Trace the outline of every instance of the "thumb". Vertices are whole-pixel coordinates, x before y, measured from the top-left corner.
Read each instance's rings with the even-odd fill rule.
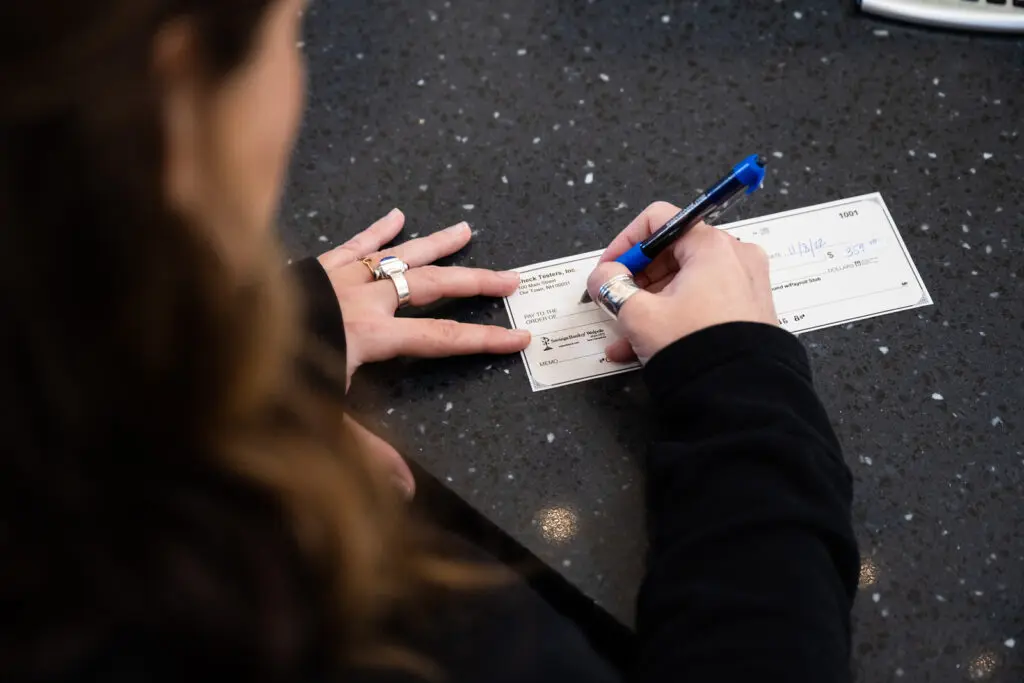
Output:
[[[599,292],[602,286],[616,276],[625,275],[630,275],[630,271],[620,263],[614,262],[606,262],[598,265],[588,279],[587,288],[592,299],[596,302],[599,298]],[[627,310],[642,308],[647,299],[653,295],[646,291],[640,291],[633,295],[623,307],[620,313],[620,318],[625,315]]]
[[[346,413],[343,418],[344,423],[348,428],[358,448],[370,458],[372,465],[382,469],[384,474],[397,486],[407,499],[413,498],[416,484],[415,479],[407,463],[392,445],[366,428]]]

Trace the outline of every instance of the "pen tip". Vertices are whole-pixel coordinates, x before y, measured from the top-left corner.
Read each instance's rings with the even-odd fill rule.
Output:
[[[590,303],[593,301],[588,291],[585,291],[579,302],[581,305]]]
[[[766,159],[762,156],[758,155],[756,159],[756,164],[760,167],[765,167],[767,163]]]

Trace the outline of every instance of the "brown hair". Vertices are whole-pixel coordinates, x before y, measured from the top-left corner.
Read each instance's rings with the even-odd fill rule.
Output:
[[[0,609],[6,624],[0,642],[0,679],[57,675],[85,667],[103,651],[133,642],[158,644],[168,664],[265,680],[290,679],[336,655],[344,663],[380,643],[379,626],[391,607],[430,578],[433,559],[411,537],[390,485],[355,448],[341,425],[342,408],[330,392],[318,391],[298,369],[314,355],[300,331],[300,316],[276,245],[269,236],[260,262],[244,273],[226,267],[199,227],[189,225],[169,209],[161,188],[164,161],[160,90],[150,68],[153,38],[167,20],[185,17],[194,22],[210,77],[221,79],[246,59],[255,31],[272,0],[36,0],[4,3],[0,15],[0,336]]]

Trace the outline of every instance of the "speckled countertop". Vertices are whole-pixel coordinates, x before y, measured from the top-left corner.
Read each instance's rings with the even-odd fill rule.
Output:
[[[467,219],[477,231],[474,244],[451,262],[504,269],[598,248],[653,198],[682,202],[751,149],[774,154],[765,191],[745,206],[744,218],[880,190],[936,302],[935,306],[805,335],[820,387],[856,478],[855,524],[864,555],[861,595],[855,611],[855,663],[859,681],[1024,681],[1024,184],[1024,40],[924,31],[858,16],[849,4],[824,0],[726,3],[583,0],[314,1],[307,24],[311,96],[282,217],[285,240],[295,255],[312,254],[340,242],[396,205],[407,213],[409,236]],[[404,451],[622,620],[629,622],[643,558],[642,477],[644,387],[635,373],[534,395],[518,358],[473,358],[430,362],[398,362],[367,370],[353,389],[358,402]],[[468,321],[508,324],[501,302],[478,300],[446,306],[443,313]]]

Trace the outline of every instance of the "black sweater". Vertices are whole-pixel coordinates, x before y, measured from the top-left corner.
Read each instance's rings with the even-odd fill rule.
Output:
[[[660,434],[649,446],[647,460],[647,502],[650,526],[648,568],[637,600],[639,662],[629,681],[775,681],[824,683],[850,680],[850,612],[857,585],[859,558],[850,518],[852,479],[826,412],[816,394],[806,353],[796,337],[773,326],[734,322],[700,331],[671,345],[651,359],[643,373],[660,421]],[[618,678],[588,647],[581,636],[525,587],[519,586],[452,606],[450,619],[433,624],[433,636],[421,643],[446,668],[454,681],[610,681]],[[309,297],[315,329],[338,346],[344,345],[341,316],[326,276],[313,260],[297,267]]]
[[[850,680],[850,612],[857,584],[859,560],[850,520],[851,478],[826,413],[815,392],[805,350],[792,335],[768,325],[734,323],[703,330],[673,344],[652,358],[643,372],[661,423],[659,436],[649,445],[647,461],[647,503],[650,520],[649,558],[637,605],[638,664],[626,677],[629,681],[834,683]],[[578,630],[522,583],[484,593],[458,595],[431,609],[429,622],[401,626],[410,647],[441,667],[450,683],[568,682],[602,683],[622,680],[589,646]],[[103,650],[87,668],[59,680],[120,682],[224,680],[217,662],[206,662],[200,671],[171,655],[175,647],[140,634]],[[328,278],[315,259],[298,263],[293,270],[307,295],[310,330],[343,351],[345,342],[341,314]],[[350,671],[340,678],[347,681],[413,681],[411,674]],[[317,683],[339,679],[323,671],[309,677]]]

